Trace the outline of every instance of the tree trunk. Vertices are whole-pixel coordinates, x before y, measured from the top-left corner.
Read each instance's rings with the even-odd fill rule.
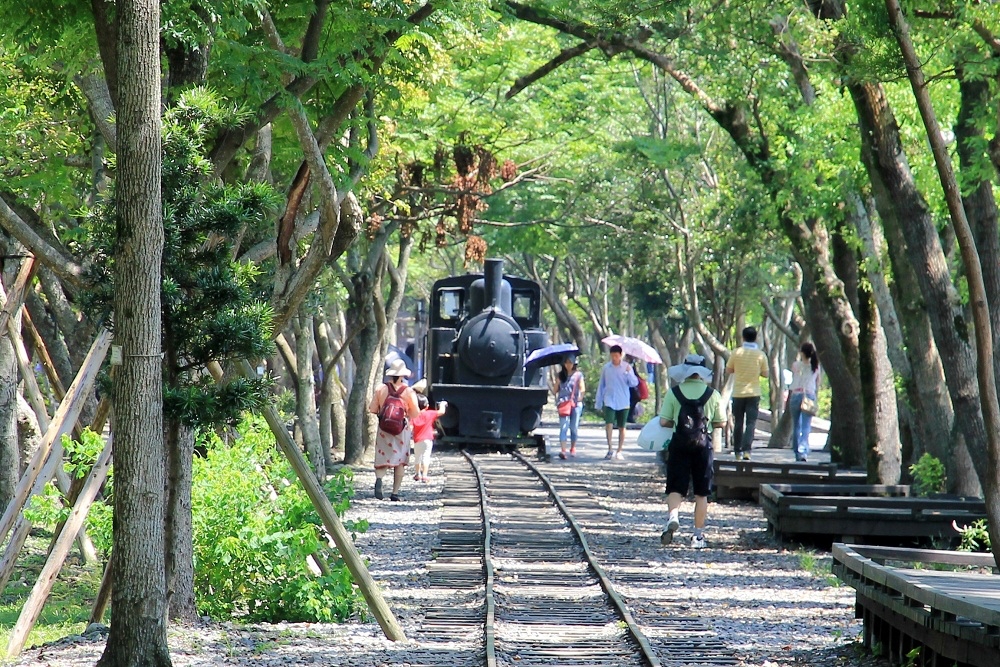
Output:
[[[884,0],[889,20],[901,52],[912,91],[930,144],[955,235],[959,246],[967,280],[970,308],[975,327],[976,376],[982,416],[985,425],[986,447],[984,452],[978,450],[979,443],[969,439],[967,444],[982,485],[994,560],[1000,567],[1000,404],[994,367],[994,330],[982,261],[977,249],[975,236],[965,211],[957,178],[930,97],[921,64],[909,35],[909,27],[897,0]],[[984,257],[987,262],[995,262],[1000,258],[996,254]],[[995,237],[990,244],[998,242]]]
[[[325,470],[332,470],[335,463],[333,456],[334,439],[333,408],[333,402],[335,398],[339,399],[336,368],[332,368],[326,371],[328,361],[335,355],[329,334],[329,328],[322,312],[313,318],[313,330],[319,367],[323,370],[317,400],[319,439],[324,461]]]
[[[117,175],[117,244],[114,307],[115,344],[121,346],[123,360],[112,388],[115,419],[114,569],[115,581],[112,597],[113,621],[99,667],[163,667],[171,664],[166,637],[166,598],[163,521],[164,516],[163,429],[162,412],[160,271],[163,243],[161,211],[161,160],[159,46],[159,4],[152,0],[123,0],[117,4],[119,88]]]
[[[305,311],[306,306],[302,306],[294,320],[297,369],[296,400],[296,412],[304,448],[318,481],[323,484],[326,478],[326,461],[320,436],[317,411],[313,365],[314,354],[313,317]]]
[[[377,282],[369,273],[362,272],[354,276],[350,306],[347,311],[348,330],[355,333],[350,348],[356,371],[348,399],[345,440],[345,464],[354,465],[362,461],[369,438],[367,434],[371,419],[367,410],[372,390],[371,371],[380,348],[381,340],[374,314],[374,289]]]
[[[3,335],[0,339],[0,507],[6,507],[12,499],[20,475],[21,459],[17,426],[18,407],[17,396],[18,368],[13,346],[8,335]]]
[[[867,408],[865,416],[866,424],[868,463],[868,477],[882,484],[893,485],[899,483],[901,472],[901,454],[899,425],[893,372],[888,358],[886,338],[882,326],[879,310],[872,292],[863,288],[860,295],[859,313],[862,326],[862,350],[861,377],[865,403]]]
[[[18,443],[20,456],[19,475],[23,472],[41,441],[43,435],[35,412],[24,398],[18,394],[18,415],[17,419]]]
[[[192,471],[195,436],[195,430],[174,419],[166,420],[164,439],[166,462],[165,512],[164,531],[168,614],[170,619],[197,620],[197,612],[195,604],[192,517]]]
[[[906,289],[907,277],[912,277],[919,286],[940,357],[956,420],[978,470],[985,464],[986,442],[985,426],[980,408],[975,359],[969,327],[952,281],[950,271],[932,215],[915,183],[902,148],[895,119],[880,85],[851,82],[848,86],[858,114],[862,143],[862,157],[872,183],[880,216],[886,229],[894,274],[901,289]],[[954,455],[946,454],[943,458],[950,474],[957,474]],[[899,310],[905,321],[907,309],[919,307],[910,300]],[[917,349],[917,354],[928,355],[928,349]],[[905,257],[899,254],[905,248]]]
[[[860,378],[860,352],[856,343],[858,335],[857,322],[852,313],[847,332],[832,321],[831,309],[849,307],[845,297],[840,307],[832,305],[830,296],[821,296],[820,288],[815,279],[814,270],[800,259],[799,263],[803,268],[803,303],[823,369],[832,392],[831,423],[828,441],[832,459],[848,467],[862,467],[866,461],[865,446],[864,410]],[[845,355],[845,348],[849,350],[850,356]]]
[[[967,77],[964,69],[958,67],[960,106],[954,129],[961,170],[966,176],[964,185],[967,193],[963,197],[963,206],[975,236],[976,248],[981,259],[984,283],[989,300],[988,304],[994,339],[1000,334],[1000,230],[998,226],[998,212],[991,179],[982,175],[973,181],[974,175],[989,173],[985,170],[990,164],[989,157],[983,149],[986,144],[983,129],[977,120],[989,116],[991,98],[989,81],[981,78]],[[994,355],[994,373],[1000,377],[1000,355]]]

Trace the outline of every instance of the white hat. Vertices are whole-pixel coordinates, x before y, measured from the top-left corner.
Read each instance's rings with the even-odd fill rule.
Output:
[[[426,378],[422,378],[422,379],[413,384],[411,388],[418,393],[425,394],[427,389],[427,382]]]
[[[697,376],[707,381],[712,379],[712,372],[705,364],[705,357],[695,354],[689,354],[685,358],[683,363],[667,368],[669,378],[677,382],[681,382],[690,377]]]
[[[385,372],[385,376],[396,377],[409,377],[410,371],[406,366],[405,362],[401,359],[397,358],[390,363],[389,367]]]

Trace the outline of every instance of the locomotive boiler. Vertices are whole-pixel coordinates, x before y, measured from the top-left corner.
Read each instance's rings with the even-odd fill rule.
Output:
[[[429,396],[433,402],[448,401],[447,413],[439,419],[446,435],[445,441],[490,444],[517,444],[535,442],[530,433],[540,425],[542,408],[547,402],[548,390],[543,373],[536,368],[525,369],[525,359],[531,352],[548,344],[548,337],[540,322],[540,288],[534,281],[503,275],[503,259],[486,259],[484,273],[450,277],[434,282],[428,318],[425,365]]]

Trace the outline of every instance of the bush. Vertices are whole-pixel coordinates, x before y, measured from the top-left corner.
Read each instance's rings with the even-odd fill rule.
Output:
[[[924,453],[916,463],[910,466],[909,471],[913,479],[914,494],[918,496],[927,496],[932,494],[946,492],[946,479],[945,468],[941,461],[928,453]]]
[[[261,418],[247,420],[238,428],[238,437],[229,445],[213,433],[201,439],[207,455],[194,459],[193,509],[196,603],[199,613],[218,619],[240,616],[249,621],[333,622],[343,620],[363,609],[363,602],[340,555],[329,546],[319,517],[290,467],[274,446],[273,436]],[[353,490],[350,471],[345,469],[333,477],[324,488],[339,515],[348,509]],[[357,532],[367,529],[366,523],[348,524],[348,529]],[[322,574],[316,575],[309,567],[310,559],[319,566]]]
[[[107,477],[102,488],[102,494],[95,499],[88,512],[85,523],[87,531],[96,549],[104,555],[109,554],[112,546],[112,507],[113,467],[109,467]],[[103,449],[105,442],[102,436],[85,427],[79,442],[64,434],[60,440],[64,450],[64,469],[70,477],[79,478],[87,476]],[[34,496],[30,499],[24,511],[25,518],[34,524],[53,531],[58,524],[67,520],[72,508],[64,505],[63,497],[54,482],[49,482],[42,493]]]
[[[991,540],[988,531],[988,524],[986,519],[982,519],[973,522],[972,524],[961,528],[957,528],[961,536],[961,542],[958,548],[961,551],[969,551],[974,552],[978,551],[987,552],[991,551]]]

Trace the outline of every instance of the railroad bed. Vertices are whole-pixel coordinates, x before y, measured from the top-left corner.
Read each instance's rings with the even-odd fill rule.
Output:
[[[862,622],[854,618],[854,589],[834,585],[819,569],[805,570],[812,556],[787,549],[769,537],[760,508],[746,501],[711,504],[707,550],[689,548],[691,505],[686,503],[681,512],[682,528],[675,543],[665,548],[658,545],[665,518],[662,477],[651,454],[628,448],[626,461],[603,461],[603,436],[595,429],[586,429],[576,460],[541,465],[583,524],[589,544],[658,655],[670,654],[671,637],[693,629],[733,654],[738,665],[778,667],[813,665],[820,667],[872,666],[884,663],[855,655]],[[406,477],[403,502],[375,501],[371,494],[374,477],[368,468],[356,471],[357,494],[348,518],[369,520],[369,532],[356,536],[358,545],[405,630],[408,641],[394,644],[385,640],[374,623],[250,626],[211,624],[170,630],[174,665],[335,665],[351,667],[485,664],[481,621],[473,620],[485,593],[471,560],[465,584],[449,583],[438,572],[448,554],[439,546],[439,536],[469,531],[468,544],[478,543],[482,535],[475,536],[476,510],[449,517],[449,507],[470,507],[448,496],[460,483],[474,489],[471,473],[451,473],[447,455],[435,453],[430,484],[419,484]],[[26,652],[19,665],[92,666],[103,649],[100,643],[77,642]],[[504,562],[500,562],[498,589],[502,602],[506,593]],[[511,466],[510,456],[490,455],[489,463]],[[501,625],[499,639],[501,651],[511,646]]]

